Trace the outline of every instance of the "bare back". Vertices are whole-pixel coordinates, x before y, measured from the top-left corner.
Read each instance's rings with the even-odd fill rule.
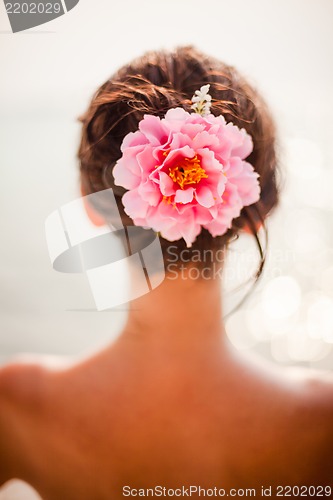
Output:
[[[142,359],[133,351],[125,355],[116,346],[66,369],[50,369],[37,364],[21,366],[10,391],[1,418],[4,422],[6,445],[15,464],[15,475],[32,484],[45,500],[72,499],[123,499],[123,488],[152,488],[159,485],[175,489],[199,484],[202,488],[255,488],[258,497],[262,486],[273,487],[273,497],[277,486],[332,486],[333,432],[333,379],[300,373],[296,376],[287,371],[255,363],[230,351],[229,357],[192,358],[181,364],[169,359]]]

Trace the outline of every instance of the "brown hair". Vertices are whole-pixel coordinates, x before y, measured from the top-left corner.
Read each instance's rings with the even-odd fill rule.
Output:
[[[261,196],[258,202],[248,207],[244,207],[239,217],[233,221],[232,226],[224,236],[214,237],[204,228],[193,244],[191,249],[203,252],[208,249],[214,251],[221,249],[246,226],[256,239],[260,254],[260,262],[257,275],[261,273],[265,258],[263,249],[258,236],[258,230],[261,225],[265,228],[265,217],[278,202],[277,167],[275,144],[275,129],[273,121],[264,101],[254,88],[243,78],[235,68],[202,53],[192,46],[178,47],[175,51],[151,51],[122,68],[100,87],[94,96],[86,113],[82,118],[83,127],[81,143],[79,149],[79,157],[83,190],[86,195],[109,188],[113,189],[124,225],[133,225],[133,221],[125,214],[121,199],[126,189],[115,185],[112,173],[113,167],[121,155],[120,146],[126,134],[137,129],[138,125],[144,114],[150,114],[162,117],[168,109],[179,106],[190,112],[191,98],[195,91],[205,84],[209,83],[212,100],[211,112],[215,115],[223,114],[227,122],[231,121],[240,128],[244,128],[252,136],[254,147],[248,159],[260,176]],[[186,248],[185,240],[170,243],[176,246],[179,252]],[[170,242],[161,237],[160,241],[165,255]]]

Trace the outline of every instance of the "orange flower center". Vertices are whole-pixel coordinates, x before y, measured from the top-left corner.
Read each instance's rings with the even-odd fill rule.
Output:
[[[180,163],[173,166],[169,168],[169,175],[172,180],[179,185],[182,190],[185,186],[193,184],[197,184],[200,180],[204,178],[209,178],[205,171],[201,166],[200,160],[196,155],[192,158],[184,158]]]

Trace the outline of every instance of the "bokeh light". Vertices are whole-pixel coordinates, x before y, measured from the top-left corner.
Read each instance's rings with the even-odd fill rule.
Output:
[[[262,305],[264,313],[272,320],[287,318],[289,317],[297,311],[300,305],[301,299],[301,290],[296,280],[290,276],[282,276],[273,279],[266,285],[262,293]]]

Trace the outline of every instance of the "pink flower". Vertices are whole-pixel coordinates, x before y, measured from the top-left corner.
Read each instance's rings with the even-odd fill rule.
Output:
[[[190,247],[204,226],[213,236],[222,235],[230,228],[234,218],[239,216],[242,207],[258,202],[260,192],[258,177],[251,164],[244,161],[253,149],[251,136],[231,123],[227,124],[223,116],[216,117],[211,114],[204,116],[197,113],[189,113],[180,107],[169,110],[163,119],[152,115],[145,115],[140,122],[138,131],[129,133],[124,139],[121,148],[122,156],[115,165],[113,172],[115,183],[127,189],[122,199],[125,211],[133,220],[135,225],[152,228],[167,240],[174,241],[183,238]]]

